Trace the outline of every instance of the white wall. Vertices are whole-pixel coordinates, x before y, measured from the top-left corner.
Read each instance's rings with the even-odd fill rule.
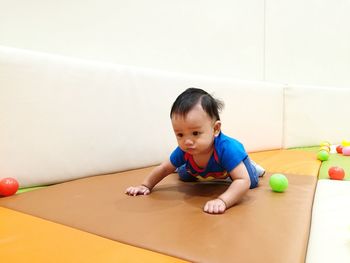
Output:
[[[18,47],[88,58],[110,61],[122,64],[164,69],[171,71],[210,75],[231,76],[247,79],[262,79],[263,55],[263,1],[259,0],[234,1],[230,0],[220,0],[216,1],[206,0],[102,0],[10,0],[0,0],[1,5],[0,26],[0,45]]]
[[[350,0],[339,0],[335,1],[329,0],[267,0],[266,7],[266,80],[288,83],[345,87],[350,87]]]
[[[288,83],[350,87],[350,20],[350,0],[333,0],[219,0],[215,1],[205,0],[77,0],[0,0],[0,45],[9,46],[117,63],[179,72]]]

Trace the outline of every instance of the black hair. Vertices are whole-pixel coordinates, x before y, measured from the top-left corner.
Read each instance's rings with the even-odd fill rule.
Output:
[[[219,112],[223,109],[224,104],[221,100],[216,99],[204,90],[196,88],[188,88],[177,97],[172,106],[170,113],[170,118],[175,114],[179,114],[182,116],[186,116],[189,111],[199,102],[200,102],[203,109],[212,119],[216,120],[220,120]]]

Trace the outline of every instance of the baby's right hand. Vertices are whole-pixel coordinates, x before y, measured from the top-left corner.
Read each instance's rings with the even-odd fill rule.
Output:
[[[140,186],[136,186],[128,187],[125,192],[125,193],[132,196],[141,195],[146,195],[150,194],[150,189],[147,187],[143,185],[138,185]]]

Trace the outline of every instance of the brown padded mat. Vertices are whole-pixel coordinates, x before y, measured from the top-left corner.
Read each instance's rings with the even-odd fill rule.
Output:
[[[222,215],[210,215],[201,211],[205,202],[220,194],[228,186],[224,184],[202,183],[183,183],[178,180],[176,174],[171,175],[162,181],[149,196],[130,197],[123,193],[127,186],[139,183],[152,168],[146,168],[116,174],[96,176],[51,186],[38,190],[0,199],[0,206],[10,208],[125,243],[195,262],[279,262],[289,263],[304,262],[308,239],[313,197],[317,179],[315,176],[288,175],[289,187],[285,193],[273,193],[268,185],[269,173],[262,179],[258,188],[249,191],[241,204],[229,209]]]

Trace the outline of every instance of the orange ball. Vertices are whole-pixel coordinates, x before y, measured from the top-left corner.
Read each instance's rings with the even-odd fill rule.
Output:
[[[9,177],[8,177],[0,180],[0,196],[10,196],[16,193],[19,187],[19,184],[17,180],[13,178]]]
[[[342,154],[343,146],[342,145],[338,145],[336,148],[337,153]]]
[[[343,168],[335,166],[329,168],[328,173],[330,178],[336,180],[343,180],[345,176],[345,172],[344,172]]]

